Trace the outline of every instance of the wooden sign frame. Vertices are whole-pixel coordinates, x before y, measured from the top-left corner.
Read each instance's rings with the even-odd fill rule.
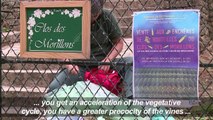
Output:
[[[82,1],[46,1],[22,2],[20,4],[20,32],[21,30],[20,37],[20,55],[21,57],[30,58],[58,58],[65,59],[63,58],[74,59],[89,59],[90,57],[90,26],[91,22],[90,18],[91,12],[91,4],[89,0],[86,0]],[[27,9],[34,8],[38,9],[51,8],[58,8],[58,9],[62,8],[64,9],[69,8],[73,8],[75,7],[81,7],[82,9],[82,30],[81,34],[82,42],[82,47],[80,53],[78,50],[78,52],[70,50],[68,51],[59,50],[53,51],[55,50],[50,51],[46,50],[40,51],[32,51],[28,50],[27,45],[28,45],[27,41],[29,36],[29,31],[27,27],[29,26],[27,26],[29,19],[27,22]]]

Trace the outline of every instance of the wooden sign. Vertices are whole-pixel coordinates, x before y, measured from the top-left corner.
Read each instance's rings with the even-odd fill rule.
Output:
[[[90,13],[91,6],[89,0],[83,1],[55,1],[37,2],[21,2],[20,7],[21,44],[21,51],[20,53],[21,57],[34,58],[59,58],[82,59],[86,59],[90,57],[90,19],[91,11]]]

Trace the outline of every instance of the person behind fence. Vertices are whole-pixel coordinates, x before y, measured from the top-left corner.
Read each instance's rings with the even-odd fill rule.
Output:
[[[119,55],[123,48],[122,32],[118,25],[116,18],[114,17],[110,11],[103,9],[103,5],[105,1],[106,0],[91,0],[91,6],[92,4],[91,13],[91,53],[90,60],[92,61],[111,62],[115,62],[132,63],[132,59],[131,57],[125,58],[115,58]],[[106,65],[95,66],[87,65],[75,65],[69,64],[71,65],[66,65],[67,69],[71,72],[71,75],[69,75],[68,79],[55,79],[50,83],[48,92],[52,91],[52,90],[60,87],[64,84],[68,85],[72,85],[76,83],[78,81],[83,81],[84,79],[84,75],[87,70],[90,70],[95,67],[102,70],[106,71],[106,73],[110,69],[115,69],[121,74],[123,81],[124,85],[124,89],[126,97],[132,97],[132,66],[122,65],[117,65],[113,67],[114,66]]]

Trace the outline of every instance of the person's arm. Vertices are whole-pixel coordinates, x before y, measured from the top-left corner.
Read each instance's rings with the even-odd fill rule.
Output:
[[[105,27],[109,29],[106,30],[109,36],[108,36],[110,40],[110,42],[113,42],[114,44],[111,50],[110,51],[102,61],[103,62],[111,62],[119,55],[123,48],[123,40],[121,36],[122,36],[122,32],[119,26],[116,18],[112,13],[113,12],[111,12],[107,10],[103,10],[104,15],[103,15],[105,19],[106,23]],[[110,65],[103,65],[99,66],[99,69],[103,69],[104,71],[108,71],[110,69]]]
[[[66,65],[67,69],[72,73],[70,74],[74,74],[74,75],[78,74],[79,70],[79,69],[78,65],[74,65],[70,64],[71,65]]]
[[[121,37],[117,38],[116,40],[113,40],[118,42],[116,43],[115,44],[111,50],[105,58],[105,59],[102,60],[102,62],[111,62],[119,55],[123,48],[123,41]],[[100,68],[98,69],[101,69],[107,72],[110,68],[110,65],[102,65],[98,67]]]
[[[66,67],[70,73],[75,75],[78,74],[79,70],[79,69],[78,65],[75,65],[70,64],[66,65]],[[70,59],[64,59],[64,61],[70,61]]]

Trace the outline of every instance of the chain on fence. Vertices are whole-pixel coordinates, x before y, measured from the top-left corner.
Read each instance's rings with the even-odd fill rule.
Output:
[[[117,58],[121,58],[118,63],[110,61],[106,62],[102,62],[95,59],[92,61],[85,61],[79,60],[77,61],[50,59],[20,58],[20,18],[24,16],[20,16],[19,0],[2,0],[1,3],[1,77],[1,96],[2,100],[1,107],[1,117],[6,120],[11,119],[45,119],[45,115],[38,112],[46,109],[50,109],[54,110],[54,107],[51,108],[41,107],[44,96],[48,92],[48,87],[53,79],[59,80],[55,77],[66,65],[71,64],[82,66],[86,69],[91,71],[91,65],[97,66],[98,65],[110,65],[118,71],[118,75],[124,80],[125,76],[122,71],[125,69],[130,69],[132,65],[132,61],[125,62],[125,58],[133,56],[132,41],[132,14],[136,11],[160,10],[183,9],[199,9],[201,13],[200,26],[200,39],[199,43],[200,49],[200,54],[199,61],[200,59],[199,80],[199,95],[200,101],[197,106],[184,109],[191,114],[178,115],[169,115],[165,117],[167,120],[171,116],[177,119],[203,119],[208,120],[213,119],[213,43],[213,4],[212,0],[136,0],[106,0],[103,7],[107,9],[117,17],[117,23],[120,27],[122,31],[123,48],[120,54],[118,54]],[[70,91],[66,89],[73,89],[74,93],[71,94],[77,94],[73,101],[83,99],[83,96],[89,96],[93,98],[101,94],[104,101],[109,98],[111,94],[104,92],[104,88],[97,88],[90,84],[84,84],[78,85],[74,85],[65,87],[63,91],[68,92]],[[94,109],[87,105],[86,108],[78,108],[74,102],[71,109]],[[97,116],[90,114],[83,117],[86,119],[97,119]],[[124,114],[118,114],[116,119],[125,119]],[[131,91],[127,89],[118,96],[126,98],[125,91]],[[66,118],[77,119],[82,118],[79,116],[69,116]],[[103,43],[96,43],[101,48],[97,50],[104,53],[101,47]],[[154,115],[145,115],[144,118],[150,119]],[[126,82],[121,82],[119,87],[125,86]],[[79,78],[83,79],[83,75],[77,72]],[[117,105],[112,105],[109,109],[115,109]],[[85,89],[81,91],[76,88],[81,87]],[[140,106],[141,111],[147,109],[141,106]],[[54,97],[54,93],[53,96],[57,101],[61,98]],[[64,74],[68,75],[69,71],[64,73]],[[51,116],[57,118],[61,118],[58,116]],[[104,118],[109,119],[110,115]],[[90,35],[95,36],[95,32]],[[59,97],[61,95],[64,93],[59,93]],[[104,108],[104,106],[100,106],[100,108]],[[96,91],[103,91],[100,93]],[[85,92],[86,90],[91,92]],[[66,100],[72,100],[67,98]],[[127,109],[131,106],[127,106]]]

